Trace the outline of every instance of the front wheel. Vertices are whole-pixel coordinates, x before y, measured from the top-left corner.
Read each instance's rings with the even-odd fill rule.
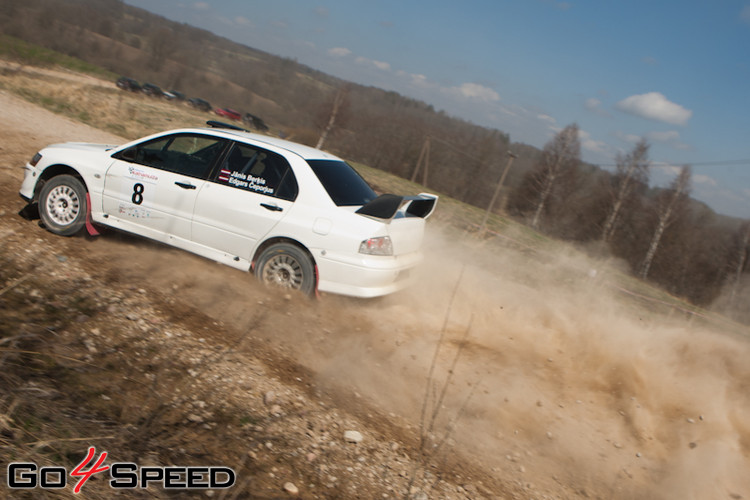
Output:
[[[261,282],[267,285],[275,286],[286,289],[298,290],[307,295],[311,295],[315,288],[316,277],[312,261],[305,251],[294,245],[286,243],[278,243],[270,246],[262,252],[256,264],[254,272]]]
[[[87,210],[86,188],[80,180],[70,175],[58,175],[48,180],[44,185],[41,191],[39,201],[39,215],[46,229],[55,234],[63,236],[71,236],[79,232],[85,226]]]

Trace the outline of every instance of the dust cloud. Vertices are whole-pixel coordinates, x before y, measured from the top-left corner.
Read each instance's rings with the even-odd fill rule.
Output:
[[[449,313],[447,345],[456,350],[466,329],[470,328],[452,383],[452,400],[444,405],[444,422],[455,416],[471,386],[477,386],[451,435],[456,446],[480,458],[498,473],[524,478],[524,482],[547,489],[564,486],[567,495],[594,494],[609,498],[737,498],[750,495],[750,423],[750,366],[746,361],[750,352],[747,339],[693,323],[681,316],[670,319],[667,314],[634,301],[619,288],[617,263],[594,261],[571,249],[553,253],[525,253],[488,247],[434,235],[428,245],[428,259],[422,283],[411,292],[390,298],[371,312],[373,324],[390,322],[381,335],[406,337],[392,355],[396,365],[383,372],[397,376],[390,391],[414,390],[410,381],[417,381],[413,397],[422,397],[426,369],[444,318]],[[411,365],[409,377],[399,377],[397,368]],[[446,370],[451,354],[446,352],[440,363]],[[455,299],[449,311],[450,295],[457,284]],[[405,347],[412,359],[396,353]]]
[[[114,269],[117,261],[128,262],[128,279],[143,278],[228,326],[266,340],[312,371],[322,391],[335,391],[353,406],[375,405],[416,436],[430,424],[419,424],[425,399],[429,415],[436,414],[430,447],[446,438],[444,447],[431,460],[457,452],[482,463],[490,473],[528,489],[531,495],[543,493],[563,497],[642,498],[749,498],[750,492],[750,348],[747,339],[649,306],[626,295],[616,286],[617,263],[597,261],[569,248],[549,253],[503,249],[464,238],[447,237],[431,226],[425,246],[426,259],[414,287],[389,297],[364,301],[329,295],[316,302],[264,289],[248,275],[163,246],[134,265],[132,245],[151,245],[121,236],[96,240]],[[441,336],[431,385],[427,378]],[[445,397],[434,410],[445,385]]]
[[[750,350],[747,337],[650,307],[617,289],[618,263],[595,261],[569,249],[549,253],[497,248],[459,236],[442,234],[431,220],[425,247],[426,260],[416,286],[390,297],[365,301],[329,296],[318,302],[265,290],[250,276],[177,250],[113,232],[81,244],[94,270],[134,287],[149,288],[196,309],[228,327],[265,340],[313,372],[321,391],[338,391],[352,407],[376,405],[417,436],[426,393],[431,411],[448,377],[455,354],[460,353],[433,427],[437,442],[451,429],[445,447],[433,460],[455,452],[479,462],[497,477],[529,488],[529,496],[609,498],[750,499]],[[53,116],[27,103],[0,93],[8,130],[19,129],[18,140],[3,145],[13,164],[22,164],[38,146],[64,139],[63,129],[94,141],[95,130]],[[444,323],[446,327],[437,358],[433,383],[427,388],[427,378]],[[46,134],[52,120],[66,125]]]

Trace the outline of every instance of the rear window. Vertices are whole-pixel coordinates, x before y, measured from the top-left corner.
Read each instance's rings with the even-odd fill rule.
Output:
[[[328,160],[306,160],[335,204],[339,206],[355,206],[364,205],[375,199],[377,195],[362,177],[348,164],[342,161]]]

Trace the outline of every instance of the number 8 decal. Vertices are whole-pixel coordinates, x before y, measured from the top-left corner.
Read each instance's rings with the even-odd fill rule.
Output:
[[[131,200],[134,204],[139,205],[143,202],[144,185],[140,183],[136,183],[133,187],[133,194]]]

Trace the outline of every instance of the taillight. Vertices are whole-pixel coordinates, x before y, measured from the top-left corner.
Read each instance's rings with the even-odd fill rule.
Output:
[[[359,253],[371,255],[375,255],[388,256],[393,255],[393,248],[391,240],[388,236],[370,238],[361,242],[359,250]]]
[[[41,159],[42,159],[42,156],[38,151],[33,157],[30,162],[31,167],[32,166],[36,166]]]

